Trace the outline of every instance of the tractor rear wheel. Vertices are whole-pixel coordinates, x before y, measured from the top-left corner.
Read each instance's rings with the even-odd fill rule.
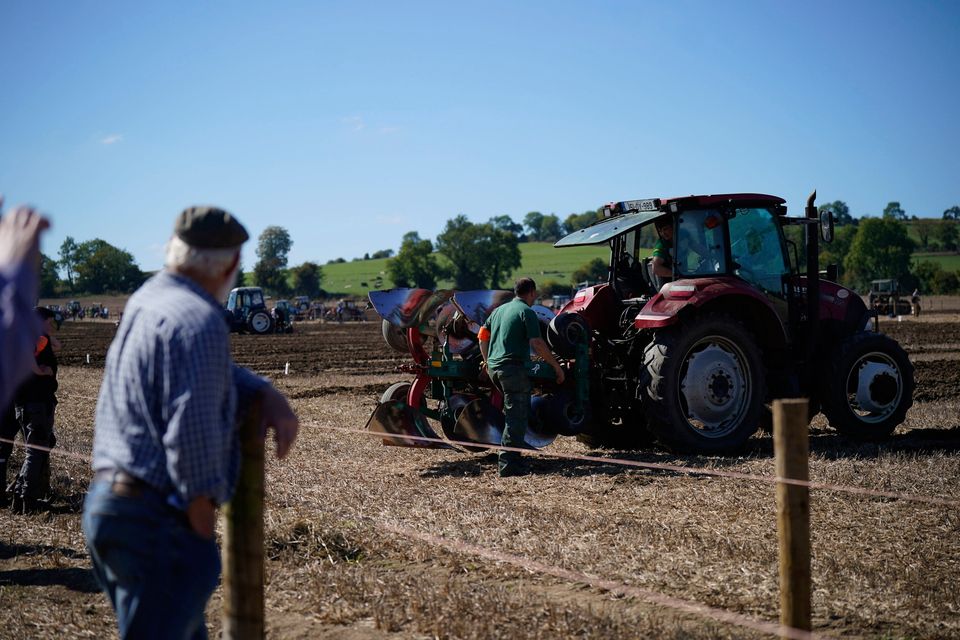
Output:
[[[274,328],[273,320],[269,313],[264,310],[251,312],[247,322],[249,330],[254,333],[261,335],[269,333]]]
[[[745,327],[729,316],[709,313],[693,321],[657,332],[645,350],[643,367],[640,373],[644,407],[648,418],[648,427],[661,442],[672,450],[713,454],[738,450],[759,428],[766,392],[764,368],[758,347]]]
[[[831,426],[845,435],[865,439],[887,437],[904,421],[908,409],[913,405],[914,369],[902,347],[894,340],[882,334],[862,333],[850,337],[841,344],[839,357],[830,365],[821,390],[822,409]]]

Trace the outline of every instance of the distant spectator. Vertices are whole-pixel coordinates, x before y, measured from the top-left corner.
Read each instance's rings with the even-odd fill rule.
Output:
[[[50,490],[49,450],[53,448],[56,440],[54,432],[54,413],[57,402],[55,394],[58,386],[56,352],[60,351],[60,344],[54,334],[59,329],[54,312],[44,307],[37,307],[37,314],[43,321],[44,329],[36,344],[33,375],[19,387],[15,395],[14,402],[16,420],[27,445],[23,465],[13,485],[12,508],[15,513],[29,513],[39,510],[41,499],[48,497]]]

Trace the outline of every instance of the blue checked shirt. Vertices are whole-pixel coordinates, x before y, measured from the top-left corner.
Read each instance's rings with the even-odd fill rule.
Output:
[[[239,445],[236,427],[238,391],[245,399],[269,383],[232,363],[229,348],[229,330],[219,303],[191,279],[164,271],[148,280],[128,301],[117,334],[109,350],[96,411],[93,462],[94,471],[115,468],[131,473],[168,497],[170,503],[182,508],[196,496],[208,496],[221,505],[231,497],[239,469]]]

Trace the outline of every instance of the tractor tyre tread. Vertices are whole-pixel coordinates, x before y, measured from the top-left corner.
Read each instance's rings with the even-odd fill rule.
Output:
[[[676,325],[657,331],[644,352],[639,384],[643,395],[642,401],[648,421],[648,428],[662,445],[675,452],[713,454],[729,453],[739,450],[758,429],[766,396],[766,383],[762,358],[759,348],[744,325],[729,315],[711,312],[681,325]],[[753,388],[752,404],[745,408],[743,421],[724,438],[709,438],[699,434],[690,426],[679,405],[679,389],[672,389],[673,383],[679,384],[680,366],[687,350],[712,332],[716,332],[737,344],[753,373],[750,382]],[[678,397],[678,402],[670,402],[670,396]]]

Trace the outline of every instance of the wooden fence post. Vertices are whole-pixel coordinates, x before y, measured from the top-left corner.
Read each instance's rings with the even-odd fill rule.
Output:
[[[240,425],[241,464],[238,482],[232,499],[223,509],[225,521],[223,544],[223,638],[227,640],[259,639],[264,637],[264,556],[263,543],[264,459],[264,443],[261,431],[261,401],[259,396],[251,405],[245,421]]]
[[[777,486],[778,537],[779,541],[780,621],[782,625],[807,631],[811,630],[810,516],[809,487],[779,482]],[[777,478],[809,481],[809,464],[808,400],[804,399],[775,400],[773,406],[774,442],[776,473]]]

